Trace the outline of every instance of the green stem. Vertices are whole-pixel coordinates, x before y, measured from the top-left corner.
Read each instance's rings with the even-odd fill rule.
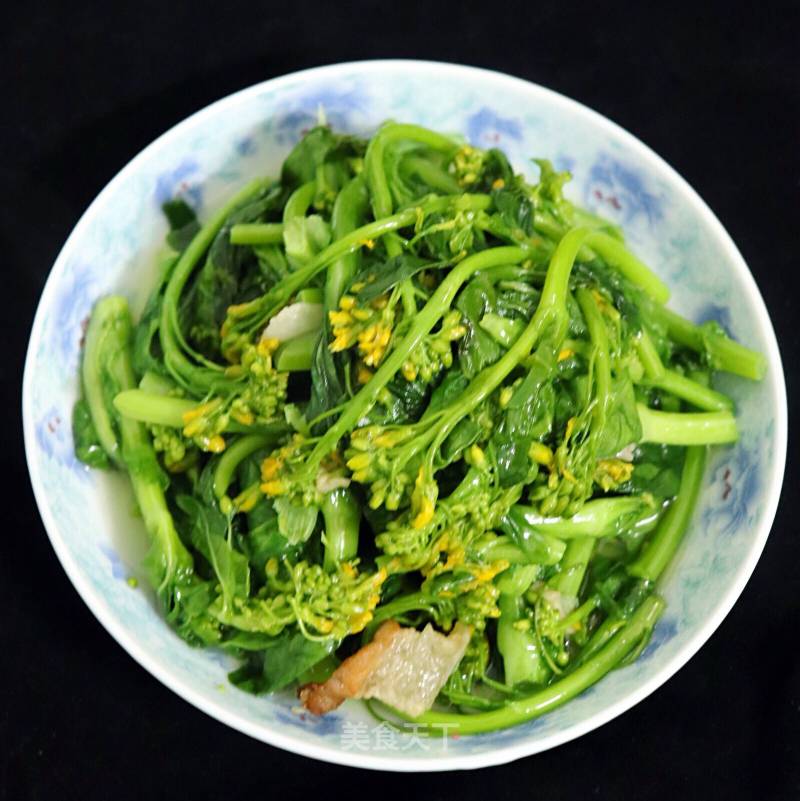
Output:
[[[595,547],[595,538],[591,536],[575,538],[568,543],[566,552],[559,566],[559,572],[553,584],[554,588],[566,596],[577,598],[579,594],[587,568]]]
[[[230,231],[230,243],[236,245],[256,245],[279,244],[283,243],[283,233],[284,227],[282,223],[242,223],[233,225]]]
[[[216,497],[219,501],[225,496],[233,478],[236,469],[241,462],[251,455],[273,443],[277,438],[273,435],[253,434],[240,437],[230,444],[219,458],[214,471],[213,482],[213,489]]]
[[[404,157],[401,164],[401,168],[405,174],[415,174],[426,184],[434,190],[444,194],[457,194],[461,189],[457,181],[440,167],[429,159],[412,153]]]
[[[283,224],[294,218],[305,216],[314,199],[316,192],[316,182],[312,181],[298,187],[289,197],[284,207],[283,214]]]
[[[581,651],[577,661],[579,665],[584,663],[603,648],[613,637],[618,631],[626,625],[626,619],[615,616],[608,616],[597,628],[592,634],[589,640]]]
[[[599,231],[591,231],[590,235],[585,239],[585,244],[593,250],[612,266],[618,270],[627,278],[645,290],[653,299],[662,304],[668,300],[670,295],[669,288],[643,263],[631,253],[626,248],[619,240]]]
[[[711,411],[729,411],[733,409],[733,402],[725,395],[716,391],[674,371],[664,369],[660,376],[640,383],[658,388],[683,400],[700,409]]]
[[[512,507],[506,517],[522,529],[529,528],[559,539],[570,540],[589,537],[594,539],[617,536],[626,530],[643,526],[650,522],[654,516],[658,518],[659,510],[653,507],[639,496],[619,496],[621,497],[599,498],[586,502],[576,514],[569,518],[543,516],[534,508],[518,504]]]
[[[325,547],[324,566],[327,571],[334,570],[339,563],[353,558],[357,555],[361,512],[357,501],[350,488],[338,488],[324,495],[321,506],[325,525],[324,543]]]
[[[177,388],[174,382],[162,375],[149,371],[144,373],[138,385],[140,389],[150,394],[155,394],[167,396]]]
[[[469,735],[492,731],[521,723],[538,717],[560,706],[577,696],[598,681],[621,662],[651,631],[664,609],[664,602],[656,596],[651,596],[644,601],[624,627],[593,657],[575,670],[530,696],[510,701],[500,709],[465,715],[454,713],[430,711],[414,719],[395,711],[399,717],[433,733],[441,732],[444,726],[450,735]]]
[[[696,325],[674,312],[662,306],[656,306],[650,310],[655,322],[665,326],[670,337],[674,341],[699,353],[707,353],[713,367],[753,380],[761,380],[766,373],[767,363],[763,355],[742,345],[716,330],[704,325]]]
[[[653,343],[646,330],[643,327],[636,339],[636,349],[645,374],[649,380],[658,380],[663,374],[665,369],[658,353]]]
[[[286,341],[280,345],[275,355],[275,363],[276,369],[282,372],[292,372],[307,371],[311,369],[314,351],[320,335],[318,331],[311,331]]]
[[[370,141],[366,151],[364,169],[371,195],[373,212],[376,219],[392,214],[393,200],[384,164],[386,146],[393,142],[404,139],[420,142],[435,150],[447,153],[455,151],[456,145],[450,138],[416,125],[389,123],[383,126]],[[416,301],[412,282],[408,279],[401,283],[400,289],[404,312],[407,317],[412,317],[416,312]],[[385,239],[387,254],[391,259],[400,254],[403,248],[395,236],[390,236]]]
[[[592,412],[594,420],[594,429],[599,432],[605,425],[607,411],[611,401],[611,369],[608,336],[606,326],[594,297],[588,289],[581,287],[576,292],[576,298],[585,319],[593,347],[593,378],[595,386],[595,405]]]
[[[678,495],[668,509],[656,530],[638,558],[628,566],[628,572],[635,577],[651,581],[656,581],[675,553],[688,527],[700,493],[705,467],[706,451],[705,447],[689,447],[687,451]]]
[[[732,443],[738,441],[738,431],[736,421],[730,411],[687,413],[667,412],[655,411],[638,402],[637,409],[642,428],[641,442],[651,442],[672,445],[700,445]]]
[[[372,199],[373,210],[376,218],[384,217],[391,214],[393,201],[384,166],[385,147],[392,142],[403,139],[416,141],[440,152],[454,152],[458,146],[447,137],[419,126],[408,124],[386,123],[371,139],[366,151],[364,168]]]
[[[514,624],[523,618],[524,603],[521,598],[505,594],[500,596],[498,604],[500,611],[496,633],[497,647],[502,657],[506,685],[513,686],[523,682],[544,683],[551,673],[542,654],[542,649],[535,632],[531,629],[523,630],[516,628]]]
[[[354,230],[363,222],[368,204],[368,194],[363,177],[357,176],[344,186],[337,196],[333,208],[331,222],[334,240],[339,240]],[[357,270],[359,251],[354,251],[341,257],[331,264],[327,271],[325,291],[325,304],[328,311],[338,308],[339,299]]]
[[[153,425],[161,425],[179,428],[184,428],[183,414],[197,407],[197,401],[151,393],[140,389],[130,389],[118,393],[113,400],[114,405],[121,415],[130,419]]]
[[[487,561],[496,561],[501,560],[506,561],[513,565],[531,565],[536,557],[527,553],[519,546],[509,541],[507,537],[499,536],[480,551],[481,558]],[[557,563],[564,548],[563,543],[557,543],[560,547],[551,554],[548,550],[545,554],[544,564],[553,564]],[[552,538],[542,539],[543,547],[546,547],[553,542]]]
[[[110,410],[106,404],[104,373],[106,369],[105,359],[110,350],[119,348],[120,333],[117,329],[124,328],[127,317],[127,303],[121,298],[112,297],[102,299],[95,304],[86,333],[81,369],[82,388],[100,444],[117,467],[124,467],[115,421]]]
[[[186,343],[180,328],[178,313],[181,295],[202,254],[206,251],[230,215],[243,203],[271,183],[266,179],[259,179],[248,184],[227,203],[220,210],[210,221],[203,226],[180,257],[171,274],[164,293],[159,330],[159,335],[166,368],[179,384],[193,393],[204,394],[225,381],[221,374],[223,367],[198,366],[184,355]]]
[[[109,454],[121,466],[127,469],[136,500],[146,528],[153,541],[147,560],[154,586],[169,610],[178,599],[171,591],[192,574],[193,560],[179,538],[168,508],[161,481],[161,473],[146,426],[125,416],[118,418],[119,446]],[[84,391],[96,429],[99,420],[112,418],[110,399],[100,387],[109,385],[115,390],[134,390],[136,381],[131,362],[130,346],[132,327],[127,301],[122,297],[110,296],[96,302],[90,319],[84,361],[91,359],[95,369],[83,371]],[[96,387],[87,382],[100,381]]]

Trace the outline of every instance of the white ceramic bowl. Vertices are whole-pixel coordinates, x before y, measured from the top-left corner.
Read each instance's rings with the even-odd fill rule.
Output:
[[[639,702],[678,670],[711,635],[739,596],[761,553],[774,517],[783,475],[786,445],[786,404],[783,374],[773,329],[755,282],[733,242],[703,201],[667,164],[631,135],[586,107],[533,84],[501,74],[455,65],[409,61],[380,61],[336,65],[305,71],[262,83],[217,102],[171,129],[129,163],[98,196],[74,229],[51,271],[33,326],[24,379],[24,434],[32,483],[46,529],[68,576],[98,619],[137,661],[182,697],[223,722],[275,746],[325,760],[364,767],[411,771],[469,768],[500,763],[547,749],[595,728]],[[662,585],[669,606],[645,652],[635,664],[617,671],[572,702],[542,718],[508,730],[474,737],[422,739],[381,729],[354,701],[322,719],[297,713],[292,695],[255,698],[227,685],[228,658],[217,652],[190,648],[171,632],[145,589],[131,589],[125,578],[137,575],[146,535],[132,514],[125,478],[86,470],[73,455],[70,427],[82,326],[95,299],[107,292],[123,292],[140,305],[154,280],[154,257],[166,234],[159,203],[177,193],[185,195],[203,217],[253,175],[273,174],[303,129],[313,124],[321,108],[335,129],[367,134],[386,118],[415,122],[440,130],[461,133],[476,145],[503,147],[518,168],[528,171],[530,156],[544,156],[575,173],[569,196],[623,225],[630,244],[673,288],[672,306],[695,320],[717,318],[735,337],[766,354],[770,370],[762,383],[720,378],[720,386],[736,399],[742,438],[735,447],[717,449],[710,460],[701,501],[678,559]]]

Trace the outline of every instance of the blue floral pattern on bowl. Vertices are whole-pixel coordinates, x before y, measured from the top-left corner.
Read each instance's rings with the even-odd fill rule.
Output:
[[[308,71],[261,84],[222,101],[183,122],[143,152],[115,178],[86,212],[59,256],[44,291],[32,333],[24,382],[24,424],[31,477],[46,527],[64,567],[96,616],[134,657],[175,691],[220,720],[274,745],[335,762],[400,770],[437,770],[494,764],[549,748],[596,727],[646,696],[680,667],[712,633],[738,596],[761,551],[775,512],[786,448],[785,390],[776,343],[763,302],[742,259],[718,222],[683,180],[633,137],[589,110],[544,89],[507,76],[453,65],[391,61],[348,64]],[[669,605],[640,661],[613,674],[572,702],[542,718],[511,729],[477,736],[424,738],[412,732],[389,736],[360,704],[350,702],[331,716],[316,718],[300,711],[290,694],[256,698],[240,692],[225,682],[232,661],[224,654],[190,648],[169,630],[142,581],[134,590],[125,579],[136,574],[146,540],[122,479],[89,471],[77,462],[71,448],[70,416],[77,389],[76,372],[85,320],[94,301],[106,291],[124,291],[140,304],[153,279],[165,227],[157,205],[177,192],[202,212],[214,208],[254,174],[275,174],[290,146],[322,115],[337,129],[366,134],[388,117],[459,134],[476,145],[503,147],[520,170],[535,174],[530,157],[546,157],[575,174],[570,196],[624,225],[631,246],[674,287],[673,306],[697,321],[711,317],[768,356],[771,372],[760,385],[720,378],[720,386],[735,398],[742,431],[738,445],[713,452],[695,521],[662,588]]]

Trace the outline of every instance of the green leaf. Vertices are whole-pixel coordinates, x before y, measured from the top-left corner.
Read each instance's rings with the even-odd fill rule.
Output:
[[[294,504],[288,497],[278,497],[274,502],[274,507],[277,513],[279,533],[287,539],[289,543],[294,545],[306,542],[311,535],[316,524],[319,510],[317,506],[311,505],[303,506]]]
[[[297,629],[287,629],[279,635],[268,640],[260,651],[249,655],[244,665],[229,674],[229,681],[244,691],[256,694],[275,692],[285,687],[333,652],[336,644],[332,639],[320,642],[307,640]]]
[[[685,451],[684,447],[648,443],[637,446],[634,455],[634,470],[630,480],[616,490],[619,492],[638,494],[648,492],[657,498],[670,498],[676,496],[679,490]]]
[[[190,522],[189,535],[192,545],[204,556],[211,566],[220,584],[224,606],[229,607],[235,597],[248,597],[250,592],[250,575],[248,561],[245,555],[234,550],[227,536],[229,519],[213,506],[205,505],[192,496],[182,495],[175,499],[179,507],[188,517]]]
[[[614,455],[629,444],[638,442],[642,436],[641,423],[636,408],[636,400],[633,385],[629,378],[614,380],[611,394],[612,400],[610,407],[607,411],[606,421],[598,439],[597,454],[600,458]]]
[[[531,236],[533,232],[533,204],[525,190],[520,187],[516,186],[515,182],[492,192],[493,201],[501,220],[513,230],[521,231],[525,236]]]
[[[348,398],[344,375],[349,366],[350,356],[349,352],[332,353],[328,346],[329,332],[327,322],[314,350],[310,374],[311,382],[311,397],[305,413],[308,420],[312,421],[319,416],[343,403]],[[314,426],[314,433],[318,434],[327,430],[335,421],[335,416],[329,415]]]
[[[432,394],[427,409],[427,414],[432,414],[449,405],[463,394],[469,384],[468,378],[458,369],[451,369],[446,372],[442,381]]]
[[[497,361],[502,356],[503,350],[488,333],[480,327],[480,322],[486,313],[492,311],[496,297],[494,289],[486,279],[472,279],[461,292],[456,302],[456,307],[462,312],[467,329],[467,334],[458,341],[458,355],[460,368],[467,378],[474,378],[481,370]]]
[[[200,225],[195,212],[183,199],[176,198],[162,203],[162,208],[170,227],[170,231],[167,237],[167,241],[171,248],[179,253],[185,249],[200,229]]]
[[[170,257],[162,263],[159,279],[148,299],[139,321],[133,330],[131,359],[134,370],[138,375],[150,372],[166,376],[167,372],[164,362],[158,335],[163,302],[163,296],[167,283],[177,261],[177,257]]]
[[[220,336],[219,330],[229,305],[247,300],[265,291],[266,286],[253,279],[263,277],[252,247],[233,245],[230,241],[230,229],[235,224],[263,221],[278,214],[285,203],[285,192],[278,184],[259,193],[231,214],[217,233],[208,251],[205,262],[199,271],[193,285],[182,302],[180,312],[182,328],[189,332],[193,344],[208,357],[214,358],[219,355]]]
[[[317,126],[308,132],[298,143],[284,161],[281,173],[281,182],[288,189],[294,189],[313,180],[319,183],[332,184],[331,170],[326,170],[321,178],[319,172],[322,165],[335,165],[344,167],[350,160],[363,157],[367,144],[356,137],[334,134],[327,126]]]
[[[409,253],[403,253],[387,261],[376,275],[375,266],[369,266],[359,272],[353,280],[352,284],[364,283],[363,287],[357,294],[357,298],[362,305],[385,293],[390,289],[426,269],[438,269],[446,266],[450,262],[425,259]]]
[[[247,515],[248,527],[247,533],[239,535],[237,541],[240,549],[247,557],[251,565],[263,579],[267,561],[272,558],[281,559],[285,557],[292,559],[296,558],[300,549],[281,534],[278,523],[278,516],[271,501],[264,499],[255,506]]]
[[[518,507],[512,507],[502,520],[499,527],[528,557],[531,564],[536,564],[548,566],[557,564],[561,559],[566,549],[566,543],[562,540],[542,532],[526,523],[524,515],[518,511]]]
[[[331,241],[331,227],[320,215],[313,214],[306,217],[302,216],[293,217],[285,223],[283,235],[286,255],[291,266],[296,269],[306,264]]]

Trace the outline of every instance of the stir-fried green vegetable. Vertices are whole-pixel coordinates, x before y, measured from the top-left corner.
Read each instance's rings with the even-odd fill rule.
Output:
[[[133,326],[124,298],[100,299],[88,326],[74,426],[77,455],[91,466],[126,470],[152,544],[146,565],[169,619],[189,642],[227,648],[242,659],[230,680],[251,692],[272,692],[310,675],[325,677],[384,621],[449,630],[458,622],[472,627],[471,643],[439,694],[438,707],[416,720],[423,725],[457,724],[461,733],[481,732],[527,720],[564,702],[639,653],[663,610],[656,583],[678,548],[702,487],[706,446],[735,442],[737,429],[732,401],[709,385],[714,369],[758,380],[766,369],[763,357],[734,342],[714,323],[695,325],[667,309],[668,289],[625,245],[617,227],[573,205],[562,193],[569,176],[541,160],[536,184],[515,173],[502,151],[478,149],[417,126],[386,123],[369,142],[317,127],[288,155],[278,181],[254,180],[203,226],[180,199],[167,204],[172,254],[138,324]]]

